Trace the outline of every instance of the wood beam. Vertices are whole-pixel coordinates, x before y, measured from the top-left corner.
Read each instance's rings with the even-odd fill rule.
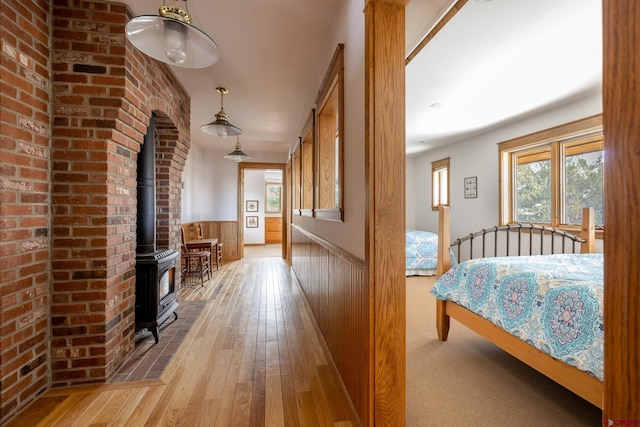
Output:
[[[603,417],[607,426],[612,419],[616,425],[640,422],[640,309],[640,246],[637,241],[640,237],[640,101],[640,11],[640,3],[636,0],[603,0],[603,47],[604,51],[603,86],[603,117],[605,162],[604,179],[606,234],[604,245],[605,262],[604,313],[605,336],[604,365],[605,386]]]
[[[405,81],[404,49],[405,11],[406,0],[367,0],[365,4],[365,161],[367,213],[365,247],[371,307],[372,334],[370,344],[370,414],[367,425],[405,426],[406,329],[405,260]]]

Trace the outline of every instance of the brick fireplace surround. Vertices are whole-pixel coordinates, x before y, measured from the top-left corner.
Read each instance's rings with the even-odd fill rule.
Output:
[[[124,25],[133,14],[123,4],[74,0],[2,0],[1,19],[0,214],[0,424],[6,423],[47,388],[107,381],[134,347],[134,322],[136,223],[136,161],[151,114],[155,111],[159,137],[156,143],[157,215],[157,248],[179,249],[181,176],[190,144],[190,98],[167,67],[137,52],[124,36]]]

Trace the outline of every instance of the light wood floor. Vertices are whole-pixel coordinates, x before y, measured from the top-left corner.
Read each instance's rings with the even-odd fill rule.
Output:
[[[288,268],[281,258],[252,258],[223,264],[199,295],[195,290],[185,290],[181,296],[184,301],[206,299],[208,304],[159,380],[98,385],[49,390],[8,426],[16,426],[249,426],[355,426],[360,425],[333,367],[329,362],[297,285],[292,279]]]

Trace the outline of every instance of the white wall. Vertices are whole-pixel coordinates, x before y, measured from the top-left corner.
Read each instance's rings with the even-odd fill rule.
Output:
[[[408,161],[408,165],[412,164],[413,173],[409,179],[409,166],[407,170],[407,180],[413,180],[413,193],[409,193],[409,185],[407,185],[407,206],[410,206],[409,199],[413,196],[415,213],[415,228],[437,232],[438,216],[437,211],[432,211],[430,203],[432,178],[431,173],[431,162],[450,156],[451,222],[451,237],[455,238],[498,224],[498,143],[521,136],[540,131],[596,114],[602,113],[602,96],[594,96],[546,112],[473,138],[428,151]],[[465,200],[463,192],[464,177],[477,176],[477,198]]]
[[[244,228],[244,244],[265,244],[265,230],[266,232],[265,221],[265,217],[281,217],[283,213],[266,213],[266,195],[265,186],[267,182],[272,183],[282,183],[282,171],[255,170],[247,169],[244,172],[244,200],[258,200],[258,212],[244,212],[243,226]],[[258,216],[258,228],[246,228],[246,216]]]
[[[416,189],[416,182],[414,178],[416,169],[415,165],[416,163],[415,158],[408,157],[406,161],[406,187],[405,191],[406,195],[406,228],[411,229],[416,229],[416,199],[415,195]],[[423,185],[419,186],[423,188]]]
[[[237,221],[238,166],[236,162],[223,158],[230,150],[220,151],[205,149],[192,145],[183,172],[182,206],[181,219],[183,223],[203,220],[232,221]],[[282,154],[251,152],[251,162],[286,163],[286,153]]]
[[[258,200],[258,212],[245,212],[244,227],[244,244],[265,244],[265,226],[264,222],[265,214],[265,170],[245,170],[244,175],[244,200]],[[258,216],[258,228],[246,228],[246,216]]]

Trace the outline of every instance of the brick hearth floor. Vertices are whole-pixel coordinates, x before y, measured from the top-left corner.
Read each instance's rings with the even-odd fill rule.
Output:
[[[172,358],[206,305],[207,301],[197,301],[193,302],[180,302],[178,309],[178,320],[172,315],[160,326],[159,343],[156,345],[152,333],[145,331],[139,338],[137,334],[134,350],[118,371],[108,382],[113,383],[158,379]]]

